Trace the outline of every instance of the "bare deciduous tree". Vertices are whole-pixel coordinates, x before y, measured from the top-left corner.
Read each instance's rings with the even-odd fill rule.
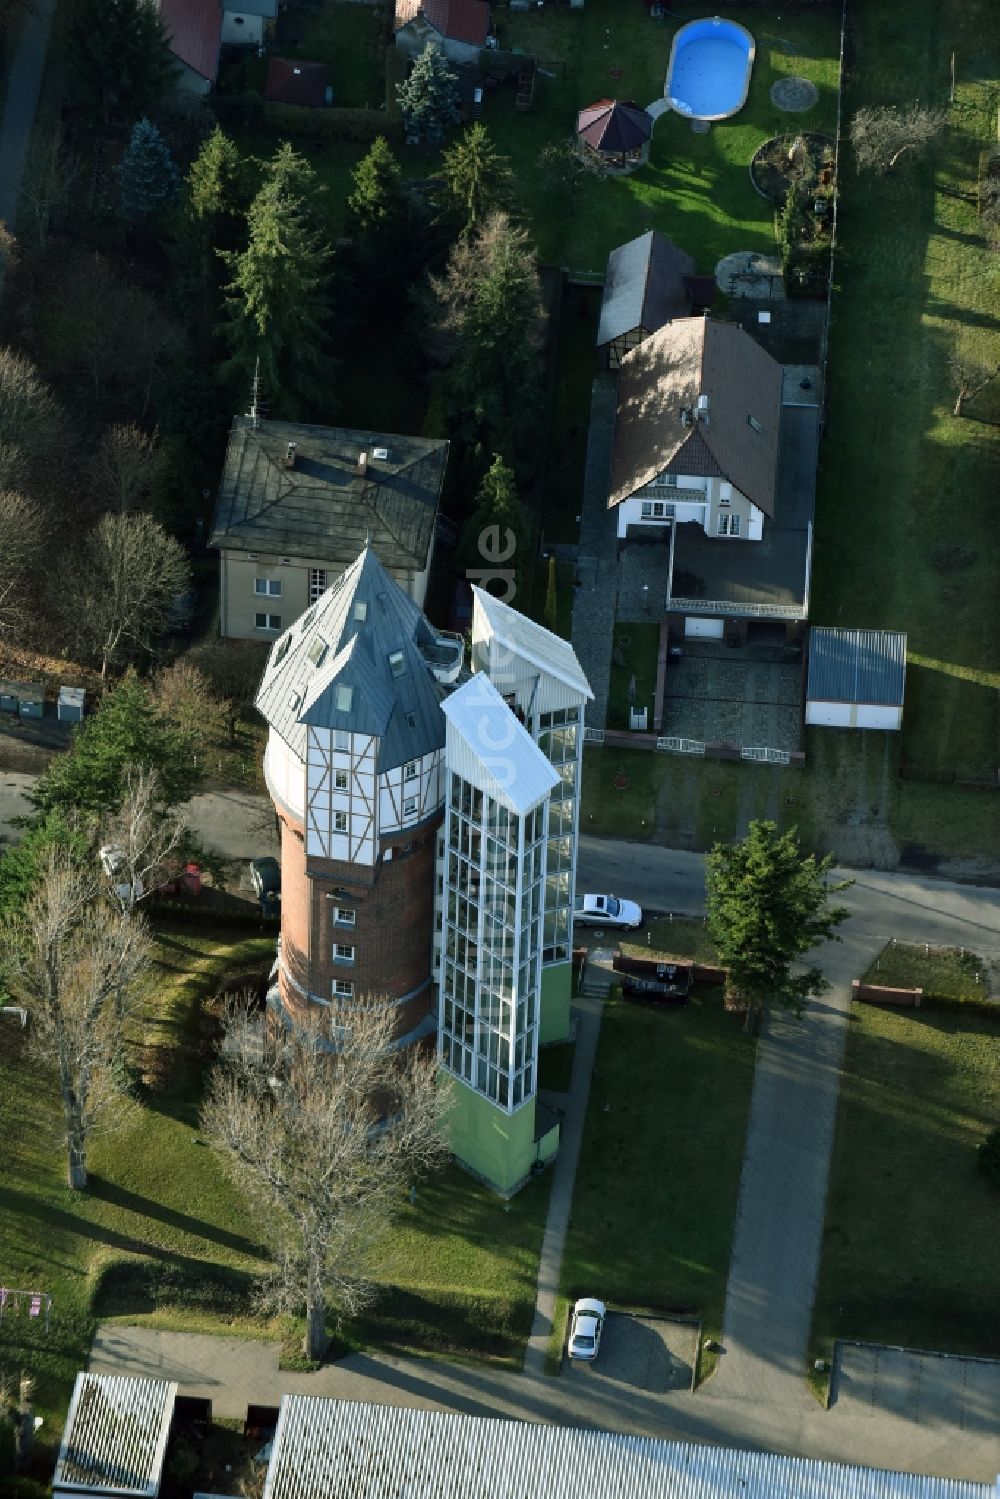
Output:
[[[56,449],[65,444],[69,435],[69,421],[31,361],[13,349],[3,347],[0,351],[0,488],[23,490],[31,487],[31,478]]]
[[[0,490],[0,557],[2,564],[0,571],[0,632],[23,627],[30,610],[33,578],[42,558],[45,536],[45,524],[39,507],[24,495],[10,490]]]
[[[209,678],[188,660],[182,659],[158,674],[153,685],[154,704],[172,723],[186,734],[197,751],[203,755],[211,748],[224,743],[229,732],[232,707],[229,702],[214,696]]]
[[[149,432],[134,424],[114,424],[105,431],[90,466],[98,502],[124,512],[146,507],[166,469],[166,457],[158,442],[158,431]]]
[[[872,170],[880,175],[893,169],[902,155],[908,151],[920,152],[932,144],[942,132],[947,122],[947,111],[914,103],[901,108],[894,106],[865,106],[855,113],[850,126],[850,137],[859,170]]]
[[[354,1312],[371,1297],[362,1269],[364,1252],[386,1227],[412,1175],[444,1159],[446,1148],[442,1126],[449,1095],[437,1086],[434,1059],[416,1049],[393,1050],[396,1009],[385,1001],[363,1000],[350,1008],[330,1006],[288,1030],[263,1029],[246,1004],[232,1006],[228,1014],[222,1060],[212,1073],[201,1128],[226,1157],[235,1177],[261,1211],[261,1222],[271,1234],[277,1265],[270,1291],[272,1305],[306,1313],[305,1353],[321,1359],[326,1347],[325,1315],[328,1306]]]
[[[119,808],[105,823],[101,830],[102,845],[114,850],[114,870],[108,877],[120,903],[129,908],[151,893],[170,876],[168,861],[181,842],[187,827],[184,816],[178,809],[164,807],[159,779],[154,772],[128,767],[124,776],[124,794]]]
[[[66,150],[60,125],[38,128],[33,135],[26,157],[22,188],[22,199],[34,223],[36,245],[41,254],[47,246],[52,218],[67,206],[75,185],[81,176],[82,164],[79,158]]]
[[[953,412],[953,416],[961,418],[964,414],[963,407],[990,384],[1000,373],[1000,365],[988,366],[981,361],[972,357],[956,353],[950,358],[949,367],[956,396]]]
[[[80,1191],[87,1185],[86,1146],[96,1124],[115,1125],[128,1103],[115,1079],[115,1065],[120,1055],[122,1022],[134,1005],[138,982],[149,965],[151,943],[143,920],[132,913],[115,909],[101,897],[96,869],[79,867],[63,847],[50,848],[38,886],[17,923],[7,960],[11,990],[30,1011],[32,1044],[42,1059],[56,1067],[63,1104],[69,1187]]]
[[[73,612],[71,623],[83,649],[100,668],[102,676],[140,651],[148,648],[167,625],[176,599],[190,587],[190,566],[183,548],[148,514],[104,515],[88,536],[81,557],[74,560],[75,586],[67,584]]]

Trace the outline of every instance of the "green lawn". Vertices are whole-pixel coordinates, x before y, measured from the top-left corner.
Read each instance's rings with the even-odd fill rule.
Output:
[[[713,1333],[720,1328],[755,1057],[755,1041],[742,1033],[740,1018],[723,1012],[721,989],[699,987],[684,1010],[654,1009],[610,998],[604,1009],[560,1287],[567,1297],[593,1293],[621,1305],[639,1305],[672,1312],[697,1312]]]
[[[848,164],[842,173],[840,241],[831,346],[827,439],[822,451],[817,516],[812,616],[821,623],[907,630],[909,659],[902,750],[905,761],[925,772],[994,781],[1000,730],[995,607],[1000,570],[997,548],[982,541],[990,534],[1000,447],[1000,428],[954,416],[948,361],[955,352],[993,367],[1000,363],[1000,330],[995,315],[1000,286],[1000,258],[978,235],[975,206],[952,194],[974,192],[981,148],[995,139],[1000,41],[990,0],[942,0],[937,6],[901,7],[897,0],[873,0],[854,10],[854,58],[845,100],[848,116],[862,104],[947,99],[950,56],[957,58],[957,97],[944,144],[924,162],[905,157],[891,176],[859,178]],[[969,413],[995,417],[988,404],[973,402]]]
[[[205,1045],[201,1008],[225,980],[268,971],[274,950],[274,938],[163,925],[153,983],[129,1037],[137,1064],[158,1056],[151,1091],[120,1134],[95,1136],[89,1153],[90,1187],[84,1195],[67,1190],[57,1085],[26,1053],[20,1028],[7,1022],[0,1031],[0,1136],[4,1141],[4,1167],[0,1182],[0,1262],[7,1285],[48,1291],[54,1298],[51,1330],[6,1316],[0,1324],[0,1369],[30,1371],[37,1380],[37,1407],[45,1422],[36,1471],[49,1473],[74,1374],[84,1367],[97,1315],[251,1336],[288,1334],[288,1324],[263,1323],[249,1313],[246,1290],[268,1263],[250,1214],[214,1152],[198,1142],[197,1128]],[[344,1330],[352,1342],[506,1357],[523,1344],[530,1322],[550,1177],[531,1183],[508,1207],[462,1172],[452,1168],[401,1205],[397,1227],[384,1244],[373,1246],[367,1272],[385,1288],[379,1303],[361,1321]],[[27,1483],[24,1494],[44,1492]]]
[[[648,921],[642,940],[638,938],[621,940],[620,946],[623,951],[637,957],[653,957],[711,965],[717,963],[718,955],[704,920],[699,918],[676,918],[662,917]]]
[[[926,999],[938,999],[979,1002],[988,998],[989,986],[986,966],[979,955],[966,949],[934,947],[896,942],[890,942],[875,959],[863,977],[866,983],[905,988],[921,987]]]
[[[994,1355],[1000,1342],[1000,1306],[996,1294],[995,1248],[1000,1236],[1000,1196],[977,1168],[975,1148],[1000,1115],[1000,1050],[996,1023],[983,1017],[953,1012],[900,1012],[853,1005],[841,1086],[813,1333],[816,1351],[828,1356],[831,1336],[855,1337],[920,1348]]]
[[[298,38],[298,46],[287,49],[287,56],[328,63],[336,107],[379,109],[385,98],[384,44],[387,20],[385,7],[351,3],[347,0],[322,0],[318,5],[291,5],[286,23],[288,31]],[[281,44],[275,49],[281,53]]]
[[[616,622],[614,629],[615,657],[621,660],[613,660],[610,673],[608,693],[608,728],[629,729],[629,710],[631,706],[647,707],[649,731],[654,729],[654,710],[660,631],[658,622],[640,623]]]

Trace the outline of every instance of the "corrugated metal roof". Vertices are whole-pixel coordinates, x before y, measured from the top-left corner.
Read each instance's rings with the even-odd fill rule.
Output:
[[[649,333],[657,330],[672,318],[690,313],[691,297],[685,278],[693,276],[696,268],[694,260],[665,237],[653,230],[612,250],[608,259],[597,339],[598,348],[638,327],[642,327]]]
[[[364,1495],[366,1499],[401,1499],[433,1495],[435,1499],[565,1499],[596,1494],[602,1499],[787,1499],[996,1499],[992,1485],[931,1477],[689,1443],[504,1420],[286,1395],[282,1403],[263,1499],[328,1499],[332,1496]]]
[[[484,674],[478,672],[443,703],[442,709],[448,724],[446,758],[449,767],[521,816],[527,813],[549,794],[559,779],[551,764]]]
[[[813,627],[810,631],[807,698],[812,701],[840,702],[885,706],[902,706],[904,699],[906,657],[906,633],[877,630]]]
[[[570,643],[527,618],[479,586],[473,585],[474,611],[485,619],[491,637],[517,656],[556,678],[573,691],[578,692],[583,700],[592,700],[594,694]],[[474,617],[473,632],[477,637],[480,632],[478,621]],[[492,675],[502,683],[502,672],[493,671]]]
[[[310,609],[274,642],[255,702],[260,713],[300,759],[305,760],[306,724],[380,737],[379,770],[384,771],[442,747],[446,733],[439,704],[447,689],[434,679],[424,652],[433,653],[438,637],[416,604],[384,568],[372,549],[368,547]],[[352,687],[349,707],[339,706],[344,699],[337,687]]]
[[[231,431],[210,538],[210,545],[280,553],[348,566],[369,540],[389,568],[422,570],[427,565],[449,446],[445,441],[264,420],[236,417]],[[285,458],[289,442],[296,444],[294,466],[286,467]],[[364,476],[356,473],[361,452],[368,456]],[[375,450],[387,452],[387,457],[375,458]]]
[[[176,1383],[146,1378],[79,1373],[76,1380],[53,1480],[54,1491],[70,1487],[91,1492],[155,1499],[158,1491],[177,1389]]]

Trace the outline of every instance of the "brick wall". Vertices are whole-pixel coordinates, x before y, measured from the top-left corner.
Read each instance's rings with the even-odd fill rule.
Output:
[[[852,998],[864,1002],[919,1008],[923,994],[922,988],[900,988],[868,984],[864,983],[860,980],[853,980],[852,985]]]

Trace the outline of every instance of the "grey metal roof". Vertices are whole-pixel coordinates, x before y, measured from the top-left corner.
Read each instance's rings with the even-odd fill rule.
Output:
[[[593,692],[571,644],[512,608],[479,586],[473,585],[472,589],[476,606],[482,611],[493,637],[514,654],[554,677],[587,700],[593,699]]]
[[[77,1490],[154,1499],[158,1493],[167,1441],[177,1392],[177,1384],[157,1379],[78,1373],[53,1478],[53,1493]]]
[[[368,547],[306,613],[273,644],[255,702],[260,713],[300,759],[305,759],[306,725],[376,736],[380,739],[379,772],[442,747],[446,729],[439,705],[447,689],[431,673],[440,640],[416,604],[384,568],[373,550]],[[350,707],[338,706],[338,688],[351,687]]]
[[[462,1499],[489,1494],[489,1499],[564,1499],[593,1494],[605,1499],[721,1499],[738,1494],[741,1499],[996,1499],[992,1485],[621,1434],[285,1394],[282,1402],[263,1499],[342,1499],[357,1494],[369,1499]]]
[[[559,778],[551,763],[516,717],[484,673],[476,673],[443,703],[442,710],[448,722],[448,765],[472,784],[476,785],[522,817],[549,795]]]
[[[811,701],[843,702],[884,706],[903,706],[906,658],[906,634],[879,630],[815,627],[810,630],[807,697]]]
[[[690,312],[691,298],[684,278],[693,275],[696,269],[694,260],[665,237],[653,230],[612,250],[608,258],[597,340],[598,347],[638,327],[652,333],[672,318],[686,315]]]
[[[236,417],[231,431],[210,538],[210,545],[282,553],[347,566],[369,540],[389,568],[422,570],[427,565],[450,444],[446,441]],[[296,443],[294,466],[285,466],[288,443]],[[365,476],[356,473],[360,453],[368,455]],[[375,449],[386,449],[389,458],[375,459]]]

